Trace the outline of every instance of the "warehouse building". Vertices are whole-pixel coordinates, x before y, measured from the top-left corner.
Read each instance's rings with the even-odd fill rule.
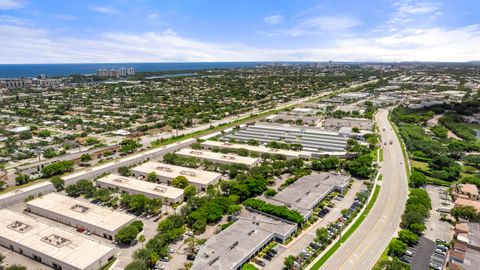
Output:
[[[37,197],[35,196],[44,195],[53,192],[55,189],[53,185],[50,181],[44,181],[24,187],[13,190],[0,195],[0,209],[9,207],[15,204],[22,203],[28,198]]]
[[[246,210],[239,215],[234,223],[219,233],[211,237],[201,246],[192,266],[191,270],[226,269],[241,269],[241,266],[253,258],[272,241],[277,241],[282,243],[296,231],[297,226],[296,224],[284,221]]]
[[[321,152],[341,152],[345,151],[348,139],[348,137],[343,137],[337,132],[327,130],[319,128],[313,127],[283,125],[264,123],[260,123],[254,125],[241,127],[240,129],[229,134],[225,135],[224,139],[228,140],[232,139],[247,142],[253,140],[263,143],[275,142],[293,144],[301,144],[303,148],[301,149],[304,151],[316,153]]]
[[[116,250],[114,247],[87,238],[81,235],[74,234],[39,221],[33,218],[13,212],[9,210],[3,209],[0,213],[0,244],[6,248],[19,253],[36,261],[55,269],[68,270],[98,270],[114,257]]]
[[[159,159],[163,157],[166,154],[188,146],[197,141],[194,139],[187,139],[187,140],[156,148],[150,149],[146,151],[124,157],[124,158],[119,159],[93,167],[90,167],[84,170],[72,173],[62,177],[65,182],[66,186],[73,184],[83,179],[92,180],[107,173],[113,173],[117,171],[120,167],[127,167],[142,163],[142,162]]]
[[[372,130],[374,125],[373,121],[369,119],[361,118],[349,118],[345,117],[340,119],[336,118],[329,118],[325,119],[322,123],[322,127],[329,128],[334,128],[338,129],[343,127],[347,127],[352,128],[356,127],[363,130]]]
[[[342,192],[349,184],[348,177],[339,174],[327,173],[323,173],[319,174],[312,174],[299,179],[272,197],[264,197],[263,200],[275,205],[286,206],[299,212],[304,218],[306,220],[310,217],[315,207],[329,194],[334,191]]]
[[[198,158],[210,161],[214,163],[227,164],[238,164],[245,165],[250,168],[254,167],[260,162],[260,158],[245,157],[233,154],[229,154],[217,153],[208,151],[200,150],[196,150],[189,148],[185,148],[176,152],[177,155],[185,157],[194,158]]]
[[[109,188],[113,189],[118,188],[121,192],[125,192],[129,194],[140,194],[144,195],[149,198],[156,199],[161,199],[165,203],[170,204],[179,203],[183,201],[183,190],[181,189],[165,185],[136,179],[129,177],[125,177],[114,174],[111,174],[104,177],[100,178],[96,180],[96,185],[100,187]]]
[[[120,229],[136,220],[134,216],[115,211],[93,204],[83,202],[73,198],[53,193],[47,195],[28,202],[26,205],[26,210],[33,213],[70,226],[76,227],[78,231],[82,231],[87,230],[95,234],[112,240]]]
[[[131,169],[131,171],[134,177],[142,176],[146,178],[150,172],[155,172],[157,176],[157,180],[162,183],[166,183],[171,186],[171,180],[178,176],[185,176],[190,184],[194,186],[199,190],[203,191],[207,190],[208,186],[216,184],[221,179],[221,174],[213,172],[178,166],[162,163],[157,162],[149,161]]]
[[[215,141],[206,141],[201,143],[201,146],[207,149],[211,150],[224,148],[229,149],[244,149],[249,151],[258,153],[262,154],[279,155],[285,156],[288,159],[294,159],[298,158],[307,160],[311,158],[311,154],[307,152],[301,151],[296,151],[280,149],[271,148],[263,146],[256,146],[245,144],[238,144],[225,142]]]

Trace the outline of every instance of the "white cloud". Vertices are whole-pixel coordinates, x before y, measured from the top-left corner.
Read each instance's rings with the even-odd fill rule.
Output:
[[[0,15],[0,24],[7,24],[20,25],[24,25],[28,23],[28,20],[21,18],[16,17],[7,15]]]
[[[264,22],[268,23],[266,24],[275,25],[281,23],[283,21],[283,17],[280,15],[273,15],[271,16],[265,17],[263,18]]]
[[[392,16],[390,23],[399,24],[412,22],[418,19],[422,20],[429,19],[434,19],[440,15],[441,15],[440,6],[442,5],[438,2],[432,1],[425,1],[415,2],[411,0],[403,0],[397,2],[392,5],[395,11],[391,16]]]
[[[39,29],[26,25],[0,23],[0,36],[7,37],[0,40],[0,58],[2,63],[32,63],[139,62],[200,61],[324,61],[328,60],[345,61],[465,61],[480,59],[480,52],[477,47],[480,42],[480,25],[473,25],[449,29],[437,27],[427,28],[413,28],[353,37],[339,37],[332,40],[332,45],[317,45],[313,43],[300,47],[277,49],[265,47],[254,47],[236,43],[218,43],[196,40],[185,37],[168,28],[162,32],[149,32],[137,34],[120,33],[118,32],[106,33],[95,39],[89,39],[62,37],[43,29]]]
[[[300,20],[297,24],[290,28],[284,29],[278,29],[274,31],[266,34],[269,35],[278,35],[293,36],[314,35],[330,33],[336,33],[334,34],[342,33],[360,25],[360,21],[350,17],[346,16],[315,16],[313,17],[307,17]]]
[[[96,7],[91,7],[91,10],[101,13],[106,14],[114,14],[118,13],[118,10],[111,6],[94,6]]]
[[[22,0],[0,0],[0,10],[6,10],[15,9],[19,9],[24,7],[26,3]]]

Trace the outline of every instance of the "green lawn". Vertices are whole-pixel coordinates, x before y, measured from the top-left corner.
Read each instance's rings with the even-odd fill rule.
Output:
[[[376,185],[374,191],[372,198],[365,209],[360,215],[353,225],[343,234],[339,241],[336,242],[319,260],[315,263],[311,269],[315,270],[320,268],[338,249],[342,244],[348,240],[348,239],[362,223],[372,209],[379,194],[380,186]]]
[[[246,263],[248,264],[244,264],[242,267],[242,270],[257,270],[259,269],[252,264],[250,263]]]
[[[383,162],[384,160],[384,155],[383,150],[384,149],[380,148],[379,153],[379,158],[380,162]]]
[[[424,162],[414,160],[410,160],[412,168],[416,168],[415,167],[419,168],[423,170],[428,170],[428,164]]]

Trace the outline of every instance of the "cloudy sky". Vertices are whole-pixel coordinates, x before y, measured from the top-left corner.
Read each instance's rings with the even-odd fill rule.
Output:
[[[156,62],[211,61],[442,61],[463,61],[480,60],[480,0],[415,1],[411,0],[328,0],[323,1],[289,0],[108,0],[101,1],[78,0],[0,0],[0,63],[73,63],[96,62]]]

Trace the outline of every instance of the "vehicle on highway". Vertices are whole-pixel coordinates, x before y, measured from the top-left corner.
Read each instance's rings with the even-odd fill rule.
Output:
[[[390,140],[389,143],[391,146],[393,144],[393,140]]]

